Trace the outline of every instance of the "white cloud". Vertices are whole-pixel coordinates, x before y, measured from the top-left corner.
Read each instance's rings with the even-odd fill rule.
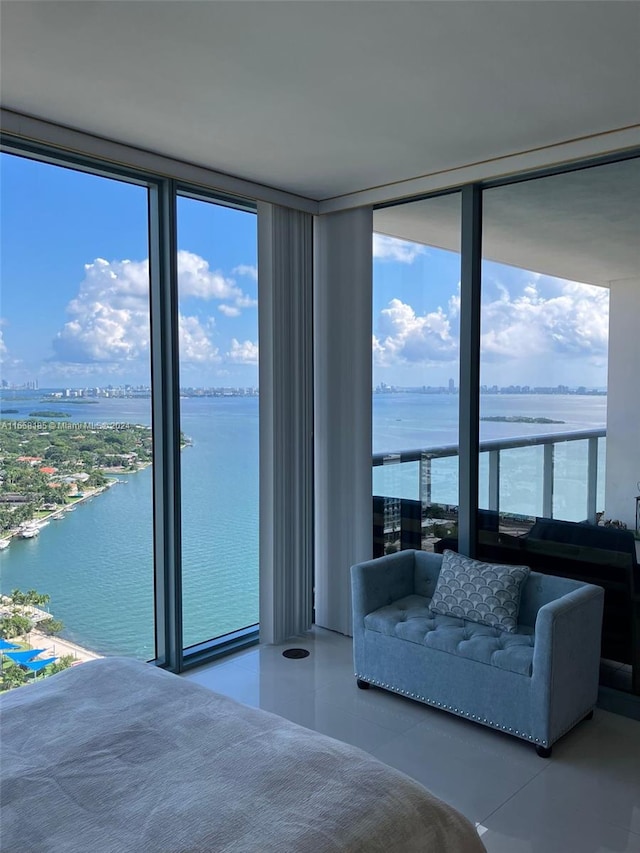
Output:
[[[247,295],[243,294],[235,299],[234,305],[240,308],[256,307],[258,303],[257,300]]]
[[[227,355],[227,359],[232,362],[242,364],[258,364],[258,344],[247,340],[241,343],[234,337],[231,342],[231,348]]]
[[[24,366],[24,361],[20,358],[12,357],[5,341],[4,340],[2,327],[9,324],[6,318],[0,317],[0,363],[5,371],[9,370],[10,371],[23,368]]]
[[[219,361],[218,349],[214,345],[197,317],[179,315],[180,363],[209,363]]]
[[[70,319],[52,341],[56,359],[63,362],[105,362],[135,360],[148,352],[149,340],[148,285],[148,262],[115,261],[111,262],[98,258],[93,263],[85,265],[85,277],[80,286],[79,293],[66,307]]]
[[[241,312],[240,308],[230,305],[225,304],[221,304],[218,309],[221,313],[228,317],[235,317],[239,316]]]
[[[78,294],[67,306],[68,321],[53,340],[53,363],[108,364],[113,371],[120,364],[149,359],[149,276],[148,261],[109,261],[99,258],[85,266],[85,277],[80,286]],[[178,259],[178,265],[181,293],[206,299],[217,298],[242,297],[242,293],[221,276],[209,272],[207,263],[193,254],[181,252]],[[208,334],[212,327],[211,317],[203,327],[198,317],[181,315],[179,319],[181,358],[185,361],[216,361],[217,353]]]
[[[373,258],[380,260],[390,260],[408,264],[412,263],[418,256],[426,254],[426,248],[422,245],[381,234],[373,233]]]
[[[214,299],[227,300],[243,297],[241,289],[237,287],[233,279],[225,278],[221,272],[210,270],[208,262],[200,256],[184,250],[179,250],[177,259],[178,267],[179,291],[180,298],[196,297],[204,300]]]
[[[496,300],[483,303],[481,346],[483,356],[489,360],[521,358],[559,354],[567,356],[606,356],[608,348],[609,293],[607,289],[584,284],[539,278],[530,280],[518,296],[510,297],[509,292],[500,284],[501,294]],[[551,291],[548,297],[541,292],[545,289]]]
[[[482,306],[481,353],[486,361],[512,361],[536,358],[541,363],[558,355],[568,358],[589,359],[590,364],[601,364],[607,358],[609,293],[607,289],[584,284],[531,275],[523,282],[509,287],[499,280],[487,281]],[[413,364],[428,366],[457,359],[458,351],[460,297],[458,292],[451,296],[446,307],[421,315],[416,314],[412,306],[394,298],[380,313],[373,341],[374,363],[379,367]]]
[[[228,317],[235,317],[240,315],[241,309],[257,306],[257,300],[247,295],[236,284],[234,279],[225,277],[221,272],[210,270],[208,262],[196,254],[182,250],[178,254],[178,264],[179,294],[181,299],[192,297],[208,300],[213,299],[225,300],[231,304],[219,306],[219,310]],[[232,270],[234,274],[247,276],[257,281],[257,267],[249,265],[239,265]]]
[[[257,282],[258,274],[257,267],[253,265],[240,265],[233,268],[232,273],[236,275],[241,275],[248,276]]]
[[[458,347],[457,338],[453,333],[451,320],[442,309],[422,315],[417,315],[412,307],[398,299],[392,299],[387,307],[380,312],[378,323],[378,333],[373,339],[374,357],[377,365],[383,367],[401,363],[408,363],[428,365],[444,361],[454,361],[457,356]]]

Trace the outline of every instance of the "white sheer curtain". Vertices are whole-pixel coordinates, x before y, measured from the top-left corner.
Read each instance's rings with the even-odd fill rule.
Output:
[[[311,628],[313,599],[313,395],[312,262],[313,216],[271,203],[258,203],[260,444],[260,640],[266,643],[277,643]]]
[[[350,565],[371,557],[372,549],[372,214],[371,207],[317,216],[314,235],[315,475],[315,620],[318,625],[351,635]]]

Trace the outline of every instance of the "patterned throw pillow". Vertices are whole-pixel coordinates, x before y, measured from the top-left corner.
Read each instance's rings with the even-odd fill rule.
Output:
[[[521,591],[530,571],[530,567],[493,564],[475,560],[450,550],[444,550],[442,566],[430,606],[432,612],[464,619],[512,633],[516,632]]]

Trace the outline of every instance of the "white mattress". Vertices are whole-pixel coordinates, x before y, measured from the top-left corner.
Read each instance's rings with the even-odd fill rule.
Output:
[[[120,658],[108,658],[86,663],[31,685],[11,691],[1,697],[1,848],[4,853],[202,853],[344,853],[480,853],[484,848],[471,824],[454,809],[432,796],[420,785],[359,750],[268,713],[245,706],[147,664]]]

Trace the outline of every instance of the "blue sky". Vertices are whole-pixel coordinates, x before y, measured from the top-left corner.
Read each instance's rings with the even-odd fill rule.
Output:
[[[607,387],[608,289],[568,281],[484,260],[482,272],[480,383],[490,385],[570,386]],[[456,253],[374,234],[373,336],[374,383],[404,386],[446,386],[451,377],[458,384],[460,258]]]
[[[11,383],[20,384],[37,379],[41,387],[78,387],[149,383],[148,252],[147,192],[141,187],[3,154],[1,158],[2,286],[0,306],[2,377]],[[179,246],[179,295],[182,385],[198,386],[257,386],[257,227],[256,215],[182,197],[178,202]]]
[[[38,379],[40,387],[83,387],[150,383],[149,348],[147,194],[142,187],[3,154],[0,161],[1,241],[0,353],[3,379],[17,385]],[[257,386],[257,226],[256,215],[182,197],[178,203],[181,382],[182,386]],[[608,291],[488,262],[483,267],[483,308],[481,382],[488,384],[574,385],[606,386]],[[409,386],[458,384],[459,290],[459,255],[374,234],[373,343],[374,382]]]

